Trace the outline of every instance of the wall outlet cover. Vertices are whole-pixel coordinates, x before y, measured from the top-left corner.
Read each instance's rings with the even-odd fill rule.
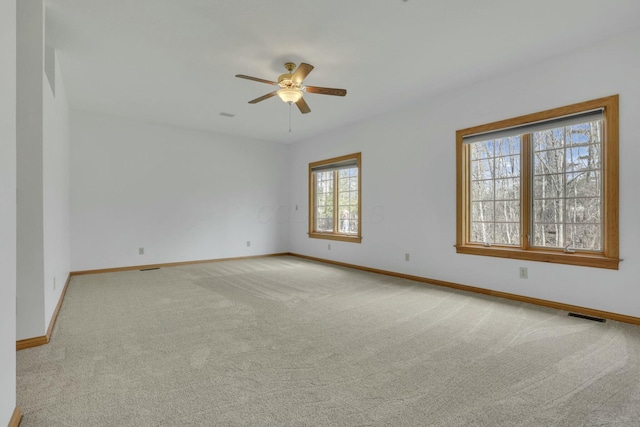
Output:
[[[520,267],[519,270],[519,277],[522,279],[527,279],[528,277],[528,269],[525,267]]]

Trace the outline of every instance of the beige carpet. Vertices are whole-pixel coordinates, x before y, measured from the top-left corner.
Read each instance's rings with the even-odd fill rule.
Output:
[[[18,402],[24,413],[23,426],[600,426],[640,426],[640,327],[609,321],[603,324],[569,317],[563,312],[287,257],[275,257],[126,272],[73,277],[50,344],[18,352]]]

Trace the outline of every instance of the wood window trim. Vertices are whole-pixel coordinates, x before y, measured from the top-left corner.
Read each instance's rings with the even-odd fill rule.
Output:
[[[357,243],[361,243],[362,237],[362,223],[361,219],[362,215],[361,190],[361,179],[362,173],[361,152],[351,154],[314,162],[309,164],[309,174],[308,178],[309,186],[309,226],[308,237],[314,238],[339,241]],[[350,235],[333,232],[321,232],[314,230],[316,206],[315,205],[315,181],[313,172],[313,168],[320,166],[347,161],[355,159],[358,167],[358,214],[357,223],[358,235]],[[337,191],[334,191],[334,199],[338,197]],[[334,202],[335,207],[338,202]],[[333,212],[337,212],[336,208]]]
[[[456,246],[456,253],[583,266],[611,269],[619,269],[619,118],[618,113],[619,95],[613,95],[584,102],[460,130],[456,131]],[[603,228],[603,253],[580,251],[573,253],[565,253],[561,249],[539,248],[531,248],[525,237],[521,247],[497,246],[486,246],[469,242],[470,230],[469,220],[470,206],[470,195],[469,174],[470,158],[468,145],[463,144],[463,138],[467,136],[526,124],[574,114],[600,108],[604,109],[603,156],[602,220]],[[522,209],[521,226],[523,236],[529,235],[530,209]],[[530,177],[530,162],[528,153],[522,153],[522,176]],[[530,200],[530,186],[526,182],[521,186],[524,200]]]

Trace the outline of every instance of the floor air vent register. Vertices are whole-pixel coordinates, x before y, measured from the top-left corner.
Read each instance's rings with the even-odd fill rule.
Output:
[[[568,313],[569,316],[574,317],[580,318],[597,322],[603,323],[607,320],[605,319],[591,316],[575,313],[570,313],[572,312]]]

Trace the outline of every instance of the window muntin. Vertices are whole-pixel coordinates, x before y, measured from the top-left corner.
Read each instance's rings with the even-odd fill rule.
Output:
[[[309,237],[361,242],[360,228],[360,181],[360,163],[361,157],[360,153],[356,153],[309,164],[310,200],[310,228]]]
[[[457,252],[464,253],[612,268],[618,267],[618,95],[457,131],[458,194],[457,233]]]

